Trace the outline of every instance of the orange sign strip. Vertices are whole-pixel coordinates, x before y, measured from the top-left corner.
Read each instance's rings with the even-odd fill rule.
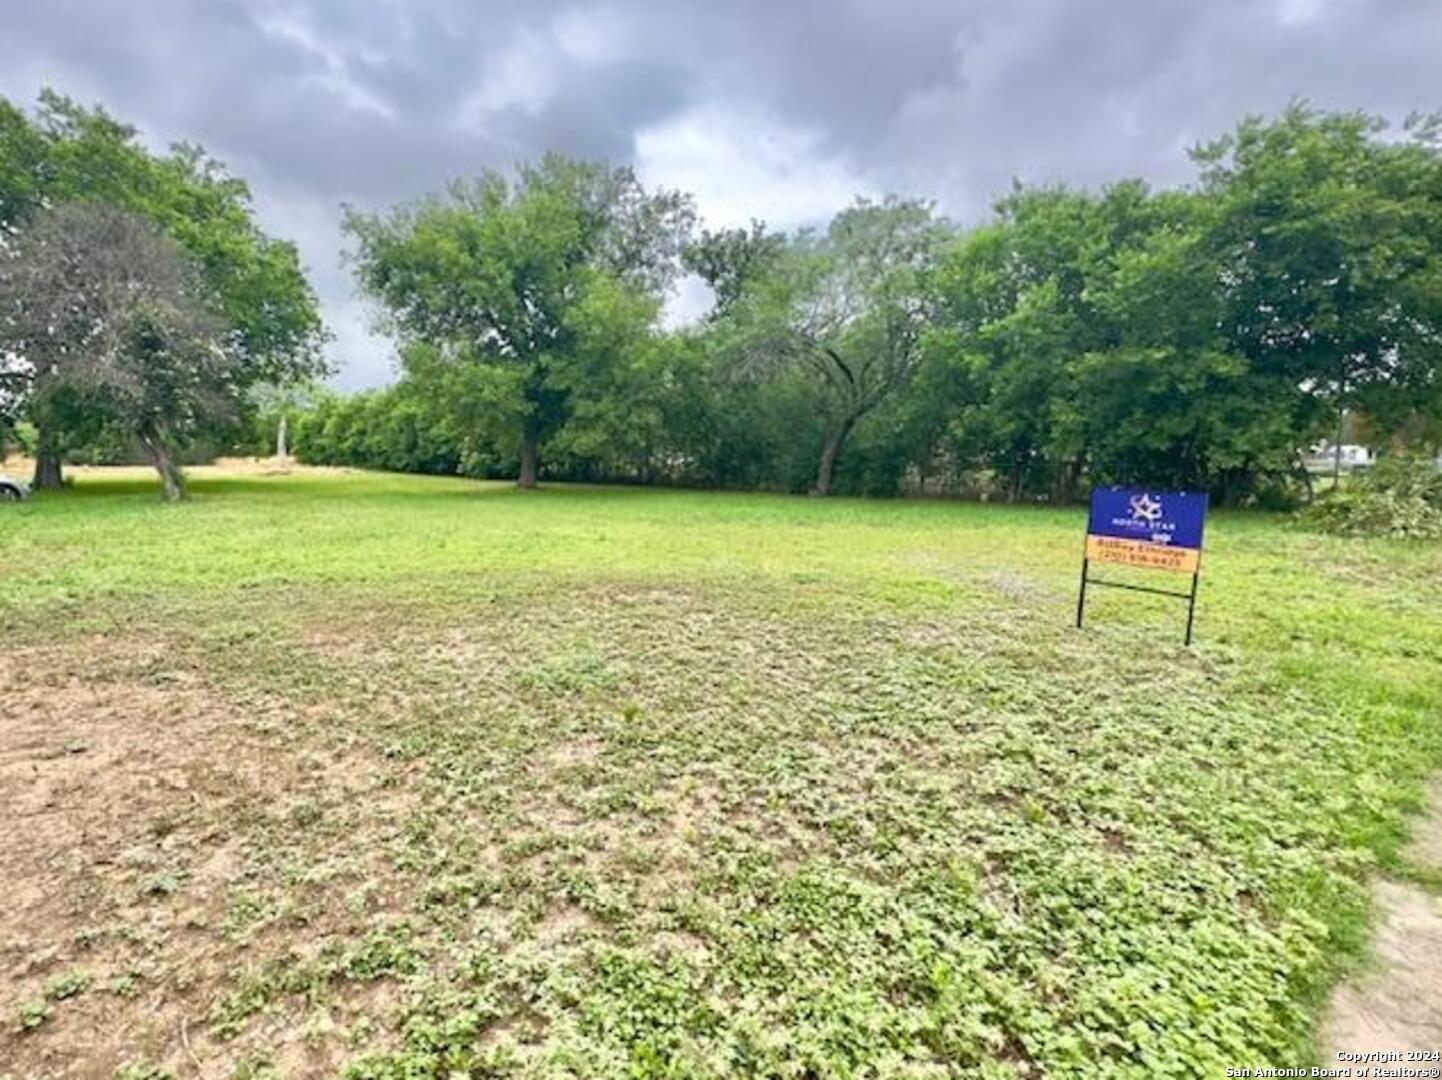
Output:
[[[1094,562],[1113,563],[1128,566],[1195,573],[1199,567],[1200,550],[1089,534],[1086,539],[1086,558]]]

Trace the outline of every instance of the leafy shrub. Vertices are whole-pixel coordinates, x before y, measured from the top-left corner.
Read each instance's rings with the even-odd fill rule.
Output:
[[[18,450],[22,455],[33,456],[36,450],[37,434],[35,426],[29,422],[23,421],[10,425],[4,416],[0,414],[0,461],[12,450]]]
[[[1426,458],[1395,457],[1382,460],[1375,468],[1355,478],[1349,486],[1324,496],[1304,512],[1303,519],[1314,528],[1342,535],[1424,539],[1442,539],[1442,471]]]

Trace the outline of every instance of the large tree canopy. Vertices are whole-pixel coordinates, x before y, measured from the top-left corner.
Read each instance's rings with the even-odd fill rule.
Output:
[[[256,225],[248,187],[198,147],[178,144],[166,155],[153,155],[141,144],[136,131],[99,108],[87,108],[47,90],[32,118],[0,98],[0,229],[12,234],[48,208],[75,201],[102,203],[141,215],[172,240],[197,269],[211,308],[221,321],[228,354],[234,359],[230,380],[237,392],[261,383],[283,384],[315,377],[326,370],[320,349],[324,333],[313,292],[303,273],[294,244],[269,237]],[[37,478],[42,484],[59,483],[58,455],[68,437],[53,414],[42,428],[42,447]],[[27,365],[10,360],[5,389],[16,402],[28,393]],[[78,423],[83,416],[73,410],[67,415]]]
[[[138,214],[98,203],[66,203],[31,215],[21,233],[0,252],[0,348],[24,356],[31,369],[33,409],[42,423],[63,425],[71,413],[124,427],[140,441],[161,476],[167,497],[180,498],[184,481],[174,459],[174,440],[193,433],[234,403],[239,355],[225,321],[211,309],[212,295],[197,268],[178,246]]]
[[[1398,139],[1386,138],[1384,122],[1361,113],[1319,114],[1298,103],[1273,121],[1249,117],[1230,135],[1195,151],[1213,213],[1208,252],[1220,280],[1225,335],[1259,370],[1281,375],[1339,416],[1346,409],[1364,409],[1373,414],[1403,416],[1421,407],[1435,411],[1442,403],[1442,130],[1437,119],[1413,119]]]
[[[673,278],[693,217],[689,199],[675,192],[646,192],[630,169],[573,161],[553,154],[507,178],[493,172],[382,216],[348,210],[344,225],[354,242],[353,259],[358,279],[402,341],[431,345],[430,363],[475,368],[463,380],[489,402],[492,423],[510,431],[519,459],[519,484],[529,488],[537,482],[541,449],[573,419],[596,381],[578,378],[578,365],[594,364],[597,355],[593,319],[628,313],[631,337],[654,317],[660,292]]]
[[[946,232],[946,225],[924,203],[891,198],[879,203],[861,200],[837,216],[823,236],[803,232],[793,237],[785,250],[767,257],[767,267],[728,304],[726,332],[735,333],[742,351],[754,364],[792,366],[813,382],[825,424],[813,486],[814,494],[828,495],[839,455],[856,424],[908,383],[916,368],[927,314],[926,280]]]
[[[958,396],[949,435],[958,454],[982,453],[1015,498],[1038,488],[1059,499],[1075,497],[1083,481],[1152,483],[1197,488],[1248,482],[1263,473],[1287,473],[1307,431],[1297,425],[1292,403],[1296,390],[1279,381],[1268,385],[1223,334],[1219,273],[1206,248],[1213,213],[1208,201],[1187,193],[1156,193],[1130,181],[1096,194],[1059,188],[1015,192],[1000,204],[998,222],[953,244],[936,276],[938,315],[930,331],[930,365],[958,369],[949,385]]]
[[[1329,430],[1342,410],[1361,410],[1387,430],[1426,432],[1442,406],[1442,168],[1434,123],[1414,123],[1401,139],[1386,139],[1381,121],[1357,114],[1316,114],[1299,104],[1275,120],[1245,119],[1233,134],[1195,151],[1203,182],[1195,190],[1155,193],[1132,181],[1095,193],[1062,189],[1018,191],[1000,202],[996,222],[957,238],[936,276],[939,317],[930,326],[927,383],[955,396],[949,415],[932,402],[923,410],[930,447],[985,461],[1008,480],[1011,497],[1042,490],[1059,499],[1074,496],[1082,481],[1156,483],[1208,489],[1230,501],[1297,475],[1300,451]]]

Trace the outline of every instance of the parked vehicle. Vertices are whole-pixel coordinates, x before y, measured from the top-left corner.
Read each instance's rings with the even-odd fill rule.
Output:
[[[29,486],[19,480],[0,473],[0,502],[22,500],[28,498],[30,494]]]

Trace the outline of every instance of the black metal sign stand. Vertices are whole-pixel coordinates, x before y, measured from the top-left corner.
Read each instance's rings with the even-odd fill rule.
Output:
[[[1192,643],[1195,606],[1199,581],[1200,561],[1193,573],[1189,592],[1180,592],[1146,586],[1107,581],[1088,578],[1089,559],[1084,556],[1081,572],[1076,624],[1078,629],[1083,628],[1086,597],[1088,584],[1103,587],[1109,587],[1173,597],[1188,601],[1189,606],[1188,611],[1184,644],[1189,647]]]

